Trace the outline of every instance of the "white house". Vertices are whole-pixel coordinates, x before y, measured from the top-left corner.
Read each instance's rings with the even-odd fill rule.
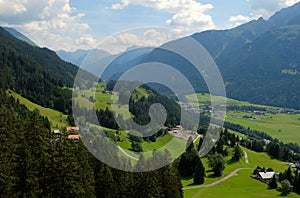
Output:
[[[259,179],[262,181],[268,181],[272,179],[276,173],[274,172],[259,172],[257,176],[258,176],[258,180]]]

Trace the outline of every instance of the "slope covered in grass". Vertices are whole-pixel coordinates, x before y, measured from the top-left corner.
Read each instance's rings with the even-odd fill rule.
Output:
[[[25,105],[28,109],[32,111],[32,110],[37,109],[39,110],[41,115],[47,117],[49,119],[51,126],[52,129],[57,129],[64,128],[69,125],[68,124],[67,120],[67,116],[60,112],[49,108],[45,108],[32,102],[18,94],[12,91],[9,91],[9,94],[19,101],[20,103]]]

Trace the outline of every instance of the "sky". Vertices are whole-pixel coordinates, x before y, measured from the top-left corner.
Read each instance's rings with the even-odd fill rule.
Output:
[[[102,41],[107,38],[120,32],[136,28],[149,27],[155,27],[166,28],[173,31],[179,31],[184,35],[190,35],[196,32],[214,29],[228,29],[249,21],[261,17],[267,19],[277,11],[281,9],[292,5],[300,1],[300,0],[83,0],[0,0],[0,26],[12,27],[24,34],[41,47],[47,47],[53,50],[59,50],[74,51],[78,49],[90,49],[97,48]],[[147,28],[147,40],[155,42],[158,38],[164,36],[170,38],[164,33]],[[129,40],[137,43],[141,41],[140,37],[133,32],[130,34],[123,35],[121,39]]]

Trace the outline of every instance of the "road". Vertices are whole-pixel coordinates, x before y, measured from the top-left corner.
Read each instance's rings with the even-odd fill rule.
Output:
[[[199,138],[203,137],[203,135],[197,135],[197,136],[193,141],[194,144]]]
[[[135,157],[130,155],[124,151],[124,149],[119,146],[118,145],[118,149],[126,156],[134,160],[137,160],[138,162],[139,159]]]
[[[244,152],[245,162],[247,164],[249,164],[248,156],[246,151],[242,151]]]
[[[239,168],[235,170],[225,177],[217,181],[210,184],[204,185],[195,186],[187,187],[183,188],[183,190],[194,189],[201,188],[205,188],[215,186],[228,179],[236,175],[239,171],[244,170],[251,170],[254,168]],[[242,151],[244,152],[245,162],[247,164],[249,164],[248,156],[246,151]]]
[[[217,181],[210,184],[202,185],[187,187],[183,188],[183,190],[195,189],[200,188],[205,188],[215,186],[226,180],[227,180],[232,177],[236,175],[239,171],[244,170],[252,170],[252,168],[239,168],[235,170],[225,177]]]

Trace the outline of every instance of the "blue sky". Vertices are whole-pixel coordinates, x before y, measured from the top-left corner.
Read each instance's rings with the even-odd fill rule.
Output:
[[[77,49],[88,49],[97,47],[97,43],[109,36],[128,29],[148,26],[168,28],[181,31],[185,35],[189,35],[193,33],[211,29],[223,29],[230,28],[262,16],[266,19],[277,11],[300,1],[300,0],[108,0],[27,0],[0,0],[0,25],[13,27],[26,35],[39,45],[45,47],[55,50],[63,49],[69,51],[73,51]]]

